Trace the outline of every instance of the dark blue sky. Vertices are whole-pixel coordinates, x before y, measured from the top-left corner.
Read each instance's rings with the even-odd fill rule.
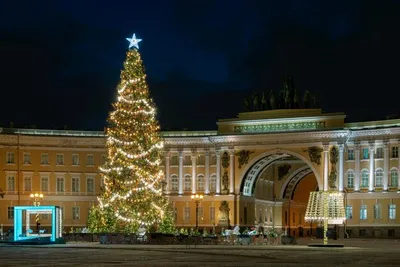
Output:
[[[292,75],[299,90],[309,89],[318,95],[325,111],[345,111],[350,121],[380,119],[390,114],[399,113],[399,86],[400,36],[399,27],[400,1],[391,0],[373,1],[279,1],[256,0],[240,1],[229,0],[207,1],[168,0],[130,1],[70,1],[3,1],[0,5],[0,75],[1,87],[0,124],[6,127],[11,120],[16,126],[35,125],[41,128],[61,127],[66,124],[69,129],[101,130],[105,124],[110,105],[115,97],[115,91],[128,43],[125,38],[135,33],[141,38],[140,49],[146,68],[150,89],[158,107],[160,123],[163,129],[215,129],[217,118],[234,117],[243,110],[243,97],[262,91],[280,90],[285,76]]]

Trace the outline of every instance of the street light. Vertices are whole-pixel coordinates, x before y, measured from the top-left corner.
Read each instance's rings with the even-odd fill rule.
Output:
[[[41,193],[37,193],[33,194],[34,193],[30,194],[30,198],[32,199],[34,207],[35,206],[40,206],[40,202],[43,198],[43,194]],[[39,213],[36,213],[35,216],[36,225],[38,236],[40,233],[40,224]]]
[[[196,233],[198,230],[198,210],[199,204],[202,200],[204,196],[203,195],[195,194],[197,195],[193,195],[192,194],[191,199],[195,201],[196,205]]]
[[[30,194],[30,198],[32,199],[34,206],[40,206],[40,202],[43,198],[43,194],[41,192],[40,194],[38,193],[32,194],[34,193]]]

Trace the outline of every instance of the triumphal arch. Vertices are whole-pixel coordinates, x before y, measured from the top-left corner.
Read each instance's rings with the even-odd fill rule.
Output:
[[[352,236],[394,236],[400,234],[399,220],[395,210],[400,203],[398,141],[400,137],[400,120],[391,120],[357,123],[345,123],[346,114],[340,113],[324,113],[318,108],[298,109],[291,108],[238,113],[237,118],[218,120],[218,131],[195,131],[163,132],[165,147],[163,167],[165,171],[166,183],[165,190],[173,204],[177,227],[189,228],[198,223],[200,229],[214,227],[225,228],[237,225],[250,228],[256,226],[286,231],[295,236],[305,236],[318,226],[304,220],[307,203],[311,191],[332,190],[344,193],[347,221],[341,226]],[[192,194],[200,194],[205,195],[198,208],[198,216],[196,216],[196,203],[190,199]]]

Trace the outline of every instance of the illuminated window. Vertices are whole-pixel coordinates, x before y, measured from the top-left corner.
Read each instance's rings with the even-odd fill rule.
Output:
[[[382,187],[383,175],[383,171],[382,169],[378,169],[377,171],[376,169],[375,178],[375,186],[378,187]]]
[[[353,212],[352,211],[352,206],[346,206],[346,219],[352,219]]]
[[[391,176],[390,180],[391,184],[389,185],[392,187],[396,187],[397,189],[398,185],[398,170],[392,170],[391,172]]]
[[[210,181],[210,185],[209,183],[210,188],[210,192],[215,192],[216,190],[216,176],[214,173],[212,176],[211,174]]]
[[[197,185],[196,190],[200,191],[204,191],[204,175],[199,175],[197,178]]]
[[[363,151],[362,155],[362,159],[369,159],[369,149],[367,148],[363,148],[362,153]]]
[[[347,188],[354,188],[354,173],[353,171],[349,171],[347,174]]]
[[[369,179],[369,175],[368,170],[363,170],[362,172],[361,187],[365,188],[368,187]]]
[[[396,219],[396,205],[394,204],[390,204],[389,207],[389,219],[394,220]]]
[[[184,181],[184,189],[185,191],[189,191],[191,190],[192,180],[191,176],[187,174],[186,176],[185,174]]]
[[[360,220],[367,220],[367,206],[365,205],[361,205],[360,208]]]
[[[173,175],[171,175],[171,191],[178,191],[179,187],[179,179],[177,175],[175,174]]]

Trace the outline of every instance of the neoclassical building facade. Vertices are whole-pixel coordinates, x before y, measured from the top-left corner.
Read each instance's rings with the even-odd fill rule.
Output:
[[[397,215],[397,208],[400,204],[399,169],[400,165],[399,156],[400,120],[390,120],[356,123],[345,123],[345,113],[324,113],[319,109],[280,109],[240,113],[237,118],[218,120],[216,131],[193,131],[161,132],[164,142],[163,167],[165,178],[164,193],[172,200],[177,228],[193,228],[196,223],[196,204],[191,197],[194,193],[204,196],[198,207],[197,221],[200,228],[225,228],[237,225],[250,228],[260,224],[265,228],[275,228],[300,237],[315,233],[316,225],[305,221],[304,217],[310,191],[333,190],[344,194],[347,220],[340,228],[353,237],[362,236],[389,237],[400,236],[400,220]],[[3,129],[0,135],[0,187],[4,194],[0,201],[0,223],[5,227],[12,227],[12,206],[30,204],[29,193],[39,191],[45,195],[44,203],[62,206],[64,214],[64,226],[85,227],[89,207],[96,202],[102,184],[98,169],[105,151],[105,135],[101,132],[88,132],[21,129]]]

